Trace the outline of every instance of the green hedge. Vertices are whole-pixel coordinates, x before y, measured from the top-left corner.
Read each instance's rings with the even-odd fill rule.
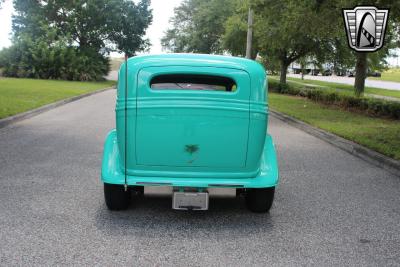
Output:
[[[2,68],[2,76],[9,77],[25,78],[48,79],[75,80],[80,81],[99,81],[104,80],[104,76],[108,73],[110,68],[108,58],[91,48],[79,48],[74,46],[70,46],[62,40],[57,40],[48,35],[48,39],[44,37],[33,40],[29,38],[22,38],[15,41],[13,45],[0,51],[0,68]]]
[[[333,105],[348,109],[359,111],[369,115],[390,118],[398,120],[400,119],[400,102],[391,101],[373,98],[363,97],[357,97],[348,93],[343,93],[328,89],[321,89],[299,86],[294,86],[286,84],[282,85],[277,80],[268,80],[269,90],[274,92],[305,97],[319,103],[322,103],[328,105]]]

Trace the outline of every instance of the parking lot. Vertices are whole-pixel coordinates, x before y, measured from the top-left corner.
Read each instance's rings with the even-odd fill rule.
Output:
[[[275,140],[279,158],[281,182],[277,190],[275,202],[270,214],[254,214],[247,211],[241,198],[211,198],[210,210],[205,212],[171,211],[171,198],[148,196],[134,199],[129,211],[111,212],[106,209],[103,198],[102,185],[99,178],[103,144],[106,133],[114,126],[115,90],[109,90],[57,108],[34,117],[0,129],[0,265],[58,265],[62,264],[81,265],[163,265],[262,266],[273,265],[277,266],[300,265],[331,266],[343,265],[376,266],[400,265],[400,178],[393,175],[320,140],[275,118],[270,117],[269,131]]]

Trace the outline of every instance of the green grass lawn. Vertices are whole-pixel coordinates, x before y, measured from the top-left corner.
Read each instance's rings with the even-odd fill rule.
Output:
[[[0,76],[0,119],[36,108],[56,101],[86,93],[111,86],[115,84],[115,81],[93,82],[81,82],[69,81],[47,80],[32,79],[2,78]]]
[[[312,125],[319,128],[323,129],[370,148],[395,159],[400,160],[400,125],[399,121],[375,118],[369,117],[359,114],[343,110],[333,107],[327,107],[304,98],[278,94],[273,93],[269,93],[269,104],[272,109],[286,114]]]
[[[396,82],[400,82],[400,68],[392,68],[383,72],[381,77],[368,77],[368,79],[379,80]]]
[[[337,89],[350,92],[354,92],[354,89],[352,85],[342,84],[338,83],[334,83],[322,81],[312,80],[306,79],[302,80],[299,78],[288,77],[288,83],[293,86],[300,86],[299,81],[301,83],[315,85],[318,87],[324,88]],[[400,91],[384,89],[368,87],[365,88],[365,93],[391,97],[400,98]],[[270,76],[268,77],[276,80],[279,80],[279,77],[275,76]]]

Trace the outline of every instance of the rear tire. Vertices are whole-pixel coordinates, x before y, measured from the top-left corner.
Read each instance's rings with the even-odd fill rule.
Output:
[[[104,183],[104,191],[105,201],[107,206],[109,210],[124,210],[128,208],[130,203],[130,199],[131,193],[129,190],[125,191],[125,189],[123,185],[111,184]]]
[[[246,204],[247,207],[250,211],[260,213],[264,213],[269,211],[272,205],[274,198],[275,187],[270,187],[268,188],[256,188],[248,189],[245,196]]]
[[[143,196],[144,194],[144,186],[134,186],[130,188],[134,195],[137,196]]]

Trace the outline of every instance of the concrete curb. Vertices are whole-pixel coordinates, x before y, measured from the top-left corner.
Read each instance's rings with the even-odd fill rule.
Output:
[[[34,116],[44,112],[55,108],[60,106],[80,99],[86,97],[112,89],[115,89],[115,87],[110,87],[98,90],[84,94],[65,99],[52,103],[46,105],[38,108],[21,113],[2,119],[0,119],[0,128],[2,128],[8,125]]]
[[[400,161],[395,160],[358,144],[321,129],[312,126],[294,118],[276,111],[270,110],[270,114],[274,117],[279,119],[314,136],[327,142],[349,153],[389,172],[395,175],[400,177]]]

